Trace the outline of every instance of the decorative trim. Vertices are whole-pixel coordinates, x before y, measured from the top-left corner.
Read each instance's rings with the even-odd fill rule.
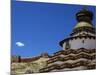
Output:
[[[81,48],[77,49],[73,49],[61,50],[53,54],[55,55],[52,56],[56,56],[60,54],[66,55],[71,54],[77,54],[82,52],[92,54],[90,53],[95,53],[97,51],[94,49],[90,49]]]
[[[68,55],[64,57],[62,57],[58,56],[54,58],[50,58],[47,62],[48,64],[53,63],[57,61],[62,61],[75,60],[82,58],[89,59],[87,60],[92,60],[96,58],[96,54],[95,53],[91,54],[87,54],[82,52],[81,53],[73,55]]]
[[[55,69],[60,70],[66,68],[71,68],[69,69],[81,66],[87,67],[87,69],[95,69],[95,64],[93,65],[88,65],[91,63],[88,61],[77,61],[79,62],[71,63],[65,63],[60,65],[56,64],[52,65],[42,69],[40,69],[40,72],[49,72]]]

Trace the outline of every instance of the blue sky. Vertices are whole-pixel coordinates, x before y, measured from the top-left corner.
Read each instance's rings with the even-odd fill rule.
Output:
[[[67,38],[72,31],[72,30],[76,24],[77,23],[76,19],[75,14],[76,13],[83,8],[83,5],[76,5],[60,4],[50,3],[32,2],[14,1],[12,1],[11,11],[12,25],[12,37],[11,41],[12,41],[11,51],[12,55],[19,55],[23,57],[28,57],[35,56],[39,55],[44,52],[49,52],[47,53],[51,54],[57,51],[61,50],[63,49],[59,46],[59,42],[65,38]],[[95,6],[88,6],[88,9],[92,11],[95,16],[95,13],[96,15],[95,9],[96,11]],[[93,24],[95,26],[96,24],[95,17],[94,15]]]

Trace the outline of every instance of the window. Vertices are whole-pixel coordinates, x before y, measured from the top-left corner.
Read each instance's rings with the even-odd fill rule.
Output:
[[[84,40],[82,40],[82,43],[84,43]]]

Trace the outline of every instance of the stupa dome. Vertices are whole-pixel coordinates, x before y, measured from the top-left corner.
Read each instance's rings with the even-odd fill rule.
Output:
[[[93,13],[86,8],[84,8],[77,13],[76,14],[76,18],[78,22],[83,21],[91,23],[91,21],[93,18]]]

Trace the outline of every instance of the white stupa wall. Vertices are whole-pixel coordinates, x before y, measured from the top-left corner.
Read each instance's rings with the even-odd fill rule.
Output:
[[[92,49],[96,49],[96,40],[92,38],[91,39],[89,38],[80,38],[82,39],[79,38],[75,39],[69,40],[69,44],[71,49],[77,49],[81,48]],[[63,50],[66,50],[66,41],[63,45]],[[83,42],[84,39],[84,44]]]

